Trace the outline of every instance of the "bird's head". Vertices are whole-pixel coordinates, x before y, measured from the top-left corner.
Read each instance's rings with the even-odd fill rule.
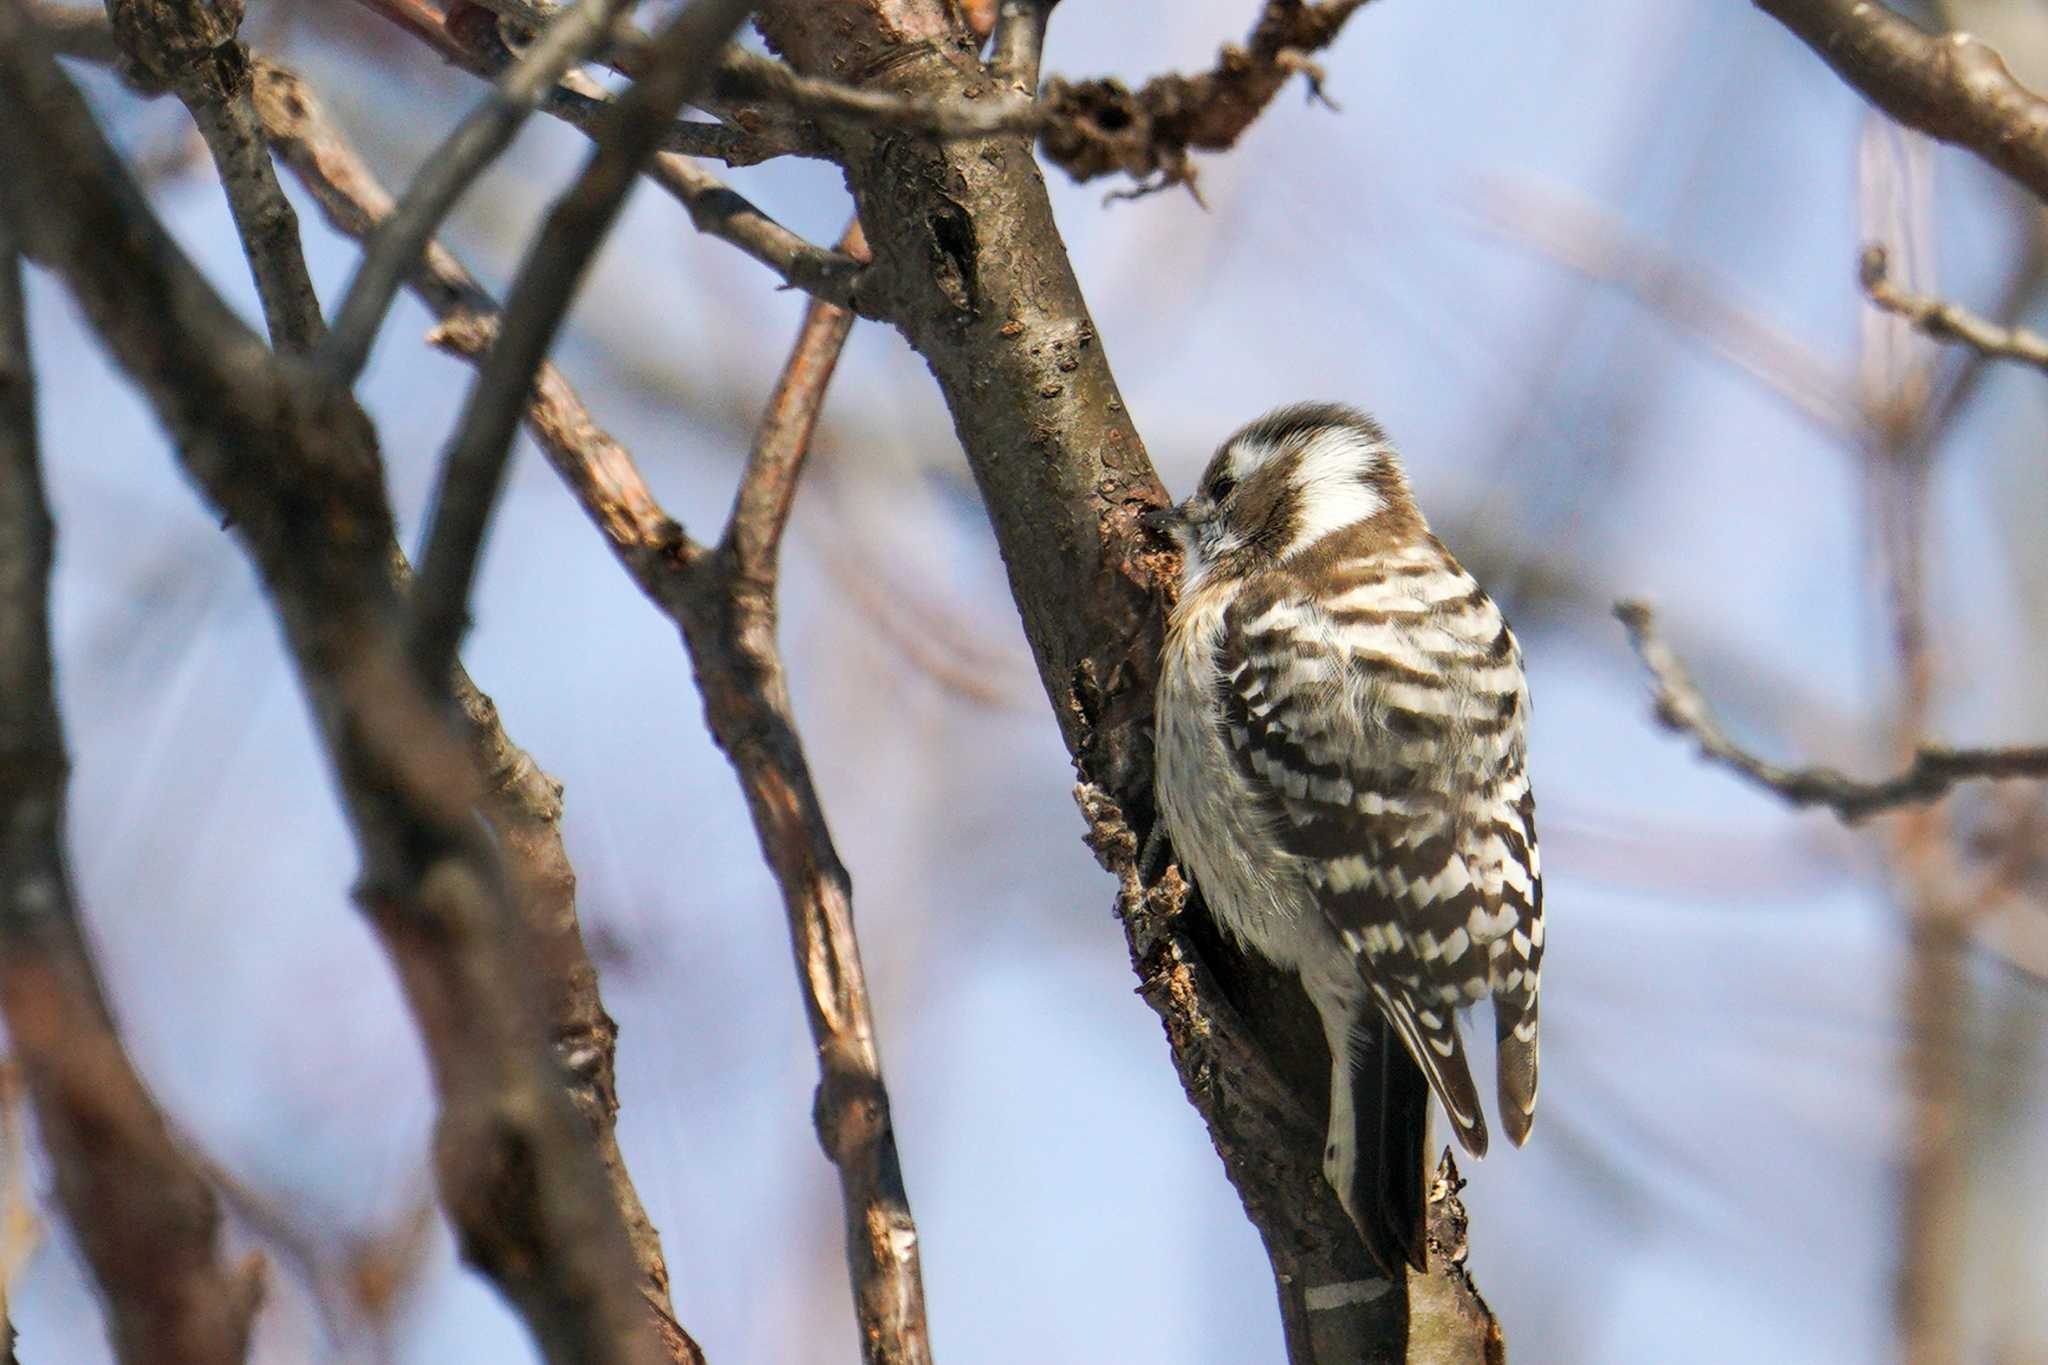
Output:
[[[1185,554],[1184,582],[1191,583],[1217,573],[1237,578],[1292,559],[1334,535],[1398,537],[1423,531],[1398,455],[1374,420],[1357,410],[1337,404],[1309,403],[1279,409],[1241,429],[1220,446],[1194,492],[1180,505],[1149,513],[1146,524],[1177,539]]]

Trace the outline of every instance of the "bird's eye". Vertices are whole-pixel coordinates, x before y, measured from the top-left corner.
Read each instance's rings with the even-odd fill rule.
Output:
[[[1209,490],[1212,501],[1219,503],[1227,498],[1237,485],[1237,480],[1226,475],[1217,478],[1211,485]]]

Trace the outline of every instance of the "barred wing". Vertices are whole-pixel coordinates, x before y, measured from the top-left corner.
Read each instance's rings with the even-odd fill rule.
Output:
[[[1361,975],[1442,1101],[1465,1149],[1482,1156],[1488,1135],[1455,1017],[1456,1009],[1493,995],[1501,1050],[1501,1118],[1518,1144],[1527,1134],[1535,1093],[1536,964],[1541,952],[1540,887],[1536,875],[1532,804],[1522,766],[1522,713],[1526,708],[1515,642],[1489,600],[1453,565],[1435,574],[1438,584],[1469,589],[1433,602],[1411,585],[1398,600],[1414,610],[1342,608],[1345,599],[1248,593],[1226,618],[1218,657],[1227,743],[1242,773],[1269,808],[1276,838],[1299,857],[1325,915],[1357,956]]]

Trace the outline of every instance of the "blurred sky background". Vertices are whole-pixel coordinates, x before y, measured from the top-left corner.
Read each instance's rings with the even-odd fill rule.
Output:
[[[1106,183],[1053,186],[1062,226],[1129,406],[1176,495],[1233,427],[1282,401],[1333,397],[1369,408],[1405,450],[1424,509],[1515,618],[1529,657],[1549,907],[1544,1099],[1532,1143],[1471,1168],[1472,1265],[1519,1362],[1870,1362],[1889,1356],[1902,1107],[1897,1038],[1903,923],[1870,834],[1789,810],[1658,731],[1610,602],[1644,594],[1736,733],[1770,754],[1880,772],[1896,679],[1881,620],[1858,454],[1762,379],[1705,318],[1719,308],[1767,322],[1840,403],[1934,349],[1865,328],[1854,265],[1875,202],[1916,285],[1990,309],[2027,251],[2025,212],[1992,173],[1886,127],[1807,50],[1748,4],[1380,0],[1322,58],[1337,114],[1286,91],[1234,152],[1201,161],[1206,210],[1182,192],[1104,207]],[[894,333],[857,327],[788,546],[784,636],[798,711],[855,898],[942,1361],[1247,1362],[1282,1358],[1270,1271],[1135,985],[986,525],[933,383]],[[176,475],[160,431],[48,279],[31,296],[60,550],[56,611],[81,896],[131,1052],[176,1120],[231,1185],[231,1243],[276,1261],[256,1360],[498,1365],[532,1358],[510,1314],[460,1265],[428,1199],[429,1081],[389,969],[347,897],[355,860],[267,607],[240,552]],[[528,445],[490,543],[467,660],[515,736],[563,783],[584,923],[620,1033],[621,1141],[668,1255],[678,1315],[715,1362],[857,1361],[836,1191],[809,1124],[814,1073],[781,912],[729,769],[707,740],[683,651]],[[692,530],[715,528],[803,301],[644,188],[606,252],[556,357]],[[2010,367],[1992,372],[1942,445],[1930,509],[1939,735],[1960,744],[2048,737],[2047,380]],[[1968,1083],[1972,1360],[2048,1361],[2048,959],[2039,909],[2011,952],[1976,952]],[[304,71],[387,183],[400,185],[481,88],[352,5],[265,3],[246,33]],[[1127,78],[1205,66],[1251,22],[1253,0],[1068,0],[1054,16],[1047,73]],[[427,315],[402,300],[365,381],[409,544],[470,371],[421,345]],[[161,167],[157,205],[225,292],[259,316],[218,191],[173,100],[143,106],[94,77],[95,102],[133,156]],[[497,290],[582,143],[540,118],[456,214],[447,240]],[[53,1220],[13,1299],[27,1365],[109,1359],[80,1266]],[[817,241],[837,236],[849,206],[829,167],[788,161],[730,174],[759,204]],[[357,258],[298,197],[316,281],[332,304]],[[2033,3],[1973,7],[1986,28]]]

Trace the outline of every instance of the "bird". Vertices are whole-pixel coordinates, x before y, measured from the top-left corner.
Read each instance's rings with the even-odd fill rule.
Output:
[[[1497,1113],[1517,1147],[1531,1131],[1538,1086],[1538,986],[1545,934],[1534,800],[1526,765],[1529,700],[1520,644],[1498,607],[1428,528],[1395,447],[1373,418],[1340,403],[1281,407],[1223,441],[1185,502],[1145,513],[1145,526],[1176,541],[1184,556],[1179,595],[1167,621],[1154,714],[1156,797],[1166,838],[1225,935],[1297,977],[1319,1015],[1332,1060],[1323,1174],[1389,1279],[1401,1264],[1427,1269],[1423,1229],[1428,1083],[1464,1150],[1483,1157],[1489,1137],[1457,1015],[1489,1000],[1495,1026]]]

